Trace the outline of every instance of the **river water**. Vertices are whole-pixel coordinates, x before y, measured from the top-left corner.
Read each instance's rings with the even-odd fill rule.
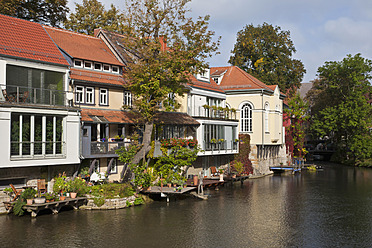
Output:
[[[315,172],[304,171],[300,174],[292,175],[271,176],[245,181],[243,185],[239,183],[223,187],[219,191],[209,190],[210,198],[206,201],[190,198],[175,201],[171,199],[169,205],[164,201],[152,203],[148,205],[125,209],[106,211],[63,211],[56,215],[43,214],[33,219],[29,216],[18,217],[11,215],[0,216],[0,247],[40,247],[44,246],[57,247],[372,247],[372,169],[346,167],[326,164],[323,171]]]

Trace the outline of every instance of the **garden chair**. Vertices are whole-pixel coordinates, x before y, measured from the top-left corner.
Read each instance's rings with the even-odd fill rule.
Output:
[[[211,176],[218,176],[219,174],[217,171],[216,167],[215,166],[211,166],[213,167],[210,167],[211,172]]]
[[[38,194],[40,195],[41,193],[45,193],[46,191],[46,186],[45,179],[38,179],[37,182],[37,186]]]
[[[21,195],[22,190],[21,189],[17,190],[12,183],[11,185],[10,183],[10,186],[12,189],[15,196],[13,196],[15,197],[11,200],[14,201]]]
[[[14,96],[12,96],[8,95],[6,89],[4,89],[3,88],[2,93],[6,101],[10,102],[14,102],[15,100]]]

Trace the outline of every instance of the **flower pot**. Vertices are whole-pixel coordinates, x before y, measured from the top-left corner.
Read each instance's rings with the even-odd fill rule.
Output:
[[[171,183],[168,183],[167,186],[170,187],[172,186]]]
[[[232,178],[236,178],[236,177],[235,173],[233,176],[232,174]]]
[[[70,195],[71,198],[76,198],[77,197],[77,193],[75,192],[71,192]]]
[[[35,204],[41,204],[45,203],[46,199],[43,197],[39,197],[34,199]]]
[[[60,196],[60,200],[63,201],[66,199],[66,196]]]
[[[219,181],[224,181],[224,179],[223,174],[220,174],[219,177]]]
[[[26,199],[27,204],[26,202],[27,205],[32,205],[33,203],[33,199]]]
[[[198,185],[198,177],[199,176],[195,175],[193,177],[193,182],[194,186]]]

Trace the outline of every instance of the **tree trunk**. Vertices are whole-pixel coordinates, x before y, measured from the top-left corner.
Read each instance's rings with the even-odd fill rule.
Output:
[[[144,131],[142,147],[138,153],[134,156],[132,160],[132,164],[137,164],[148,154],[151,149],[151,140],[153,129],[153,123],[146,123],[145,126],[145,131]]]

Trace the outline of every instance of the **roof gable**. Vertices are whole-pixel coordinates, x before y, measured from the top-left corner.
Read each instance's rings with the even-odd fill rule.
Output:
[[[252,90],[263,89],[271,92],[274,91],[275,87],[270,87],[259,80],[236,66],[229,66],[225,67],[211,67],[211,75],[221,74],[219,73],[226,71],[219,85],[224,91],[247,90]]]
[[[57,45],[72,57],[87,60],[110,64],[118,65],[122,66],[123,64],[117,60],[112,52],[101,39],[91,36],[70,31],[52,27],[48,26],[44,26],[45,29],[52,38]]]
[[[68,65],[68,63],[41,24],[32,22],[0,14],[0,54],[15,57],[43,62],[64,65]]]

